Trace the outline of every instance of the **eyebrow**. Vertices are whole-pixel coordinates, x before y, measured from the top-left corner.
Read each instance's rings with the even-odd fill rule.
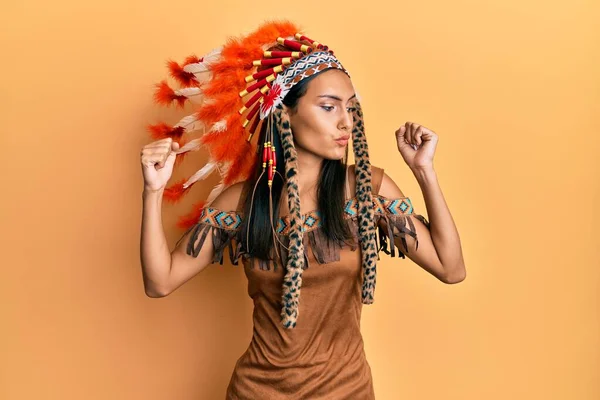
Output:
[[[343,100],[339,97],[334,95],[328,94],[323,94],[325,95],[320,95],[317,97],[322,98],[330,98],[341,102]],[[356,97],[356,93],[347,100],[349,101]]]

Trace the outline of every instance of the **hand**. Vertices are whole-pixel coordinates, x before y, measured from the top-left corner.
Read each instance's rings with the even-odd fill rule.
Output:
[[[415,170],[433,168],[433,158],[438,140],[438,135],[429,129],[421,125],[411,122],[407,122],[395,132],[396,136],[398,149],[404,160],[411,170]]]
[[[173,172],[173,167],[179,147],[179,143],[170,138],[167,138],[155,141],[148,144],[143,147],[141,153],[141,162],[144,180],[144,190],[157,191],[164,189]]]

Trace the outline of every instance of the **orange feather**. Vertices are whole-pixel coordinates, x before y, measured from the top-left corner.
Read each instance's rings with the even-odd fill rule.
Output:
[[[242,100],[234,90],[220,94],[211,104],[203,104],[200,108],[197,113],[198,118],[202,120],[205,124],[210,125],[227,117],[232,113],[236,113],[243,105]]]
[[[213,97],[225,91],[235,90],[236,94],[246,88],[247,84],[244,79],[249,73],[244,70],[231,70],[226,73],[216,76],[214,80],[204,85],[203,92],[207,97]]]

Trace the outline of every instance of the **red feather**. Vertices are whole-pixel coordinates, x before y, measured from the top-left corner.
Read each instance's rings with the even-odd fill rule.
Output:
[[[197,57],[197,56],[193,54],[187,57],[186,57],[183,63],[183,66],[190,64],[198,63],[202,61],[202,58]]]
[[[163,197],[167,202],[176,203],[182,199],[187,193],[191,186],[186,189],[183,188],[183,184],[187,181],[187,179],[183,179],[171,185],[164,190]]]
[[[184,133],[184,128],[180,126],[178,127],[174,127],[162,122],[154,125],[148,125],[147,129],[150,133],[153,139],[158,140],[171,137],[178,141]]]
[[[154,94],[154,98],[157,103],[166,106],[170,106],[175,99],[179,107],[183,108],[187,97],[180,95],[176,95],[172,89],[168,85],[167,81],[165,79],[159,83],[155,84],[156,90]]]
[[[184,71],[182,67],[175,61],[170,60],[166,62],[170,72],[170,76],[174,78],[181,86],[185,87],[189,87],[198,86],[198,83],[195,78],[195,75],[192,73]]]
[[[206,201],[200,201],[192,206],[192,210],[186,215],[180,217],[177,223],[177,226],[182,229],[187,230],[189,229],[199,221],[202,211],[206,204]]]

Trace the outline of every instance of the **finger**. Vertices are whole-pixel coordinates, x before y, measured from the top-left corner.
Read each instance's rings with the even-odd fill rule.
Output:
[[[398,130],[397,128],[396,135],[398,140],[404,140],[404,137],[406,133],[406,127],[404,126],[400,126]]]
[[[405,122],[404,128],[405,132],[404,135],[404,139],[406,143],[409,143],[410,133],[410,122]]]
[[[421,145],[422,141],[423,130],[422,127],[418,127],[415,134],[415,144],[419,146]]]
[[[400,146],[409,145],[408,136],[407,138],[408,132],[408,131],[405,126],[401,126],[397,131],[397,141]]]
[[[413,126],[413,127],[414,130],[412,138],[414,146],[418,145],[418,137],[417,137],[420,133],[422,129],[422,127],[420,124],[416,123],[414,123]]]
[[[171,148],[171,143],[165,142],[161,142],[163,143],[152,143],[144,147],[143,150],[147,150],[152,152],[155,151],[164,151]]]
[[[158,170],[164,167],[166,162],[167,156],[162,156],[158,161],[156,165]]]
[[[147,167],[150,167],[155,166],[160,163],[161,160],[159,158],[155,157],[147,157],[143,159],[142,164]]]
[[[169,137],[154,141],[144,146],[146,148],[158,148],[166,146],[170,146],[172,141],[173,141],[173,138]]]
[[[408,130],[407,139],[407,143],[412,144],[410,145],[414,144],[413,139],[415,129],[414,124],[413,122],[407,122],[407,132]]]

